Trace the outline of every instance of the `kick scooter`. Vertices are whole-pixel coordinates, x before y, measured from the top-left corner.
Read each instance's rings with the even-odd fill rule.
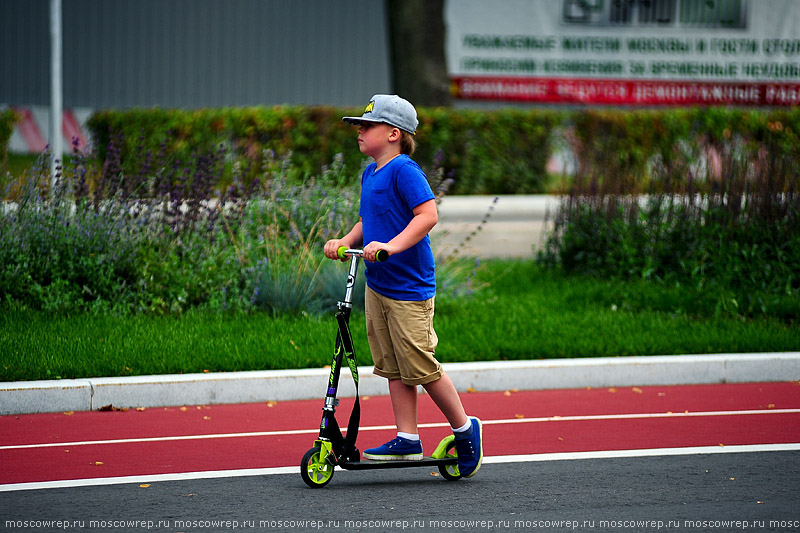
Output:
[[[307,451],[301,461],[301,477],[309,487],[318,488],[326,486],[331,480],[337,467],[347,470],[360,470],[436,466],[443,477],[451,482],[460,479],[455,448],[454,436],[450,435],[441,441],[432,455],[416,461],[406,460],[379,461],[371,460],[361,461],[359,450],[355,446],[360,420],[360,407],[358,389],[358,372],[352,337],[349,327],[349,319],[352,308],[352,295],[355,284],[359,261],[363,254],[363,250],[340,247],[337,253],[342,260],[351,257],[344,300],[338,302],[336,316],[338,328],[327,391],[324,402],[319,435],[312,448]],[[341,367],[346,360],[355,384],[355,401],[348,424],[344,437],[335,417],[335,410],[338,405],[337,393]],[[389,255],[381,249],[376,258],[378,262],[386,261]]]

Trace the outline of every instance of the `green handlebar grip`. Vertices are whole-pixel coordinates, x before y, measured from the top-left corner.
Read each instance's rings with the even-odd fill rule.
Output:
[[[376,255],[376,262],[384,262],[388,260],[389,256],[388,252],[385,250],[379,250]],[[346,259],[346,252],[349,248],[342,246],[337,249],[337,256],[341,259]]]

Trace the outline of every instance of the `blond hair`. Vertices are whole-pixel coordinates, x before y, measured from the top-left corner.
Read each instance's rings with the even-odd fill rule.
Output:
[[[402,135],[400,142],[401,153],[408,156],[412,156],[417,146],[417,142],[414,134],[408,132],[404,130],[400,130]]]

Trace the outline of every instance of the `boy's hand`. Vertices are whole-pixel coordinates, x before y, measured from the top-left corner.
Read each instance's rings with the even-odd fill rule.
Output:
[[[347,261],[347,258],[341,260],[338,255],[338,249],[343,246],[349,248],[341,239],[333,239],[326,242],[324,246],[324,255],[330,259],[336,260]]]
[[[382,243],[377,241],[373,241],[363,248],[363,258],[368,261],[375,262],[376,260],[376,255],[379,251],[383,250],[390,255],[394,253],[388,243]]]

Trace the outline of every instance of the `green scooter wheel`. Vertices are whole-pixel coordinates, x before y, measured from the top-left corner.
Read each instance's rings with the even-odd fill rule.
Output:
[[[440,464],[438,467],[440,473],[447,481],[456,481],[462,478],[457,464]],[[446,458],[453,458],[458,457],[455,448],[455,442],[452,440],[446,444],[446,450],[443,457]]]
[[[322,450],[320,446],[315,446],[306,452],[301,461],[301,476],[304,482],[311,488],[322,488],[330,482],[334,474],[334,465],[328,462],[326,458],[322,456]]]

